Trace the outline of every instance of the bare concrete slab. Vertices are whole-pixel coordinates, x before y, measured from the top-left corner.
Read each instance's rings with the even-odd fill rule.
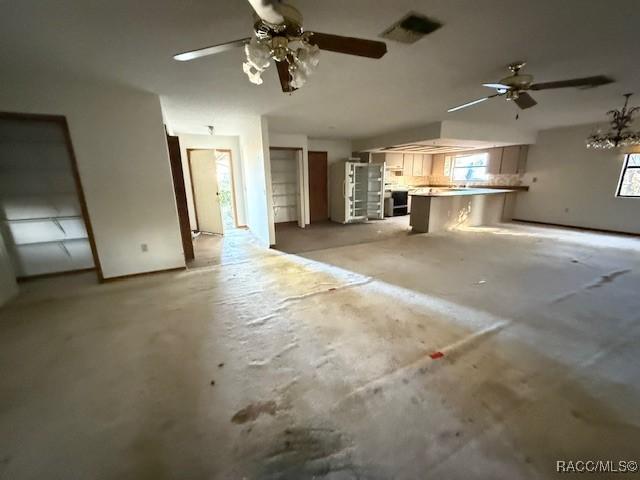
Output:
[[[640,243],[637,239],[513,225],[432,235],[417,235],[307,253],[304,257],[257,249],[248,258],[217,266],[102,285],[80,283],[83,277],[32,282],[18,299],[0,311],[0,477],[15,479],[50,478],[79,479],[283,479],[554,478],[557,460],[596,459],[631,460],[640,458],[640,362]]]
[[[360,223],[344,224],[328,221],[313,223],[303,228],[298,227],[297,224],[286,223],[276,224],[276,242],[275,249],[287,253],[300,253],[332,248],[406,237],[412,233],[409,224],[409,215],[406,216],[389,217],[382,220],[372,220]]]

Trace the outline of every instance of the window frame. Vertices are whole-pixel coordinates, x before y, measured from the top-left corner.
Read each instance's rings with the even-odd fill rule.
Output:
[[[640,166],[630,166],[629,162],[632,156],[636,155],[640,157],[640,154],[636,153],[628,153],[626,155],[619,179],[618,184],[616,191],[616,198],[631,198],[640,199],[640,195],[624,195],[620,193],[622,189],[625,176],[628,170],[640,170]]]
[[[452,160],[450,176],[451,180],[457,182],[472,182],[485,181],[487,176],[489,175],[489,170],[488,172],[490,158],[488,152],[475,152],[477,153],[472,153],[456,155],[451,156]],[[485,168],[485,178],[479,178],[456,180],[455,175],[456,169],[468,169],[471,168]],[[456,166],[457,160],[467,157],[476,156],[480,156],[480,155],[484,156],[485,160],[485,164],[481,165],[468,167],[464,167]]]

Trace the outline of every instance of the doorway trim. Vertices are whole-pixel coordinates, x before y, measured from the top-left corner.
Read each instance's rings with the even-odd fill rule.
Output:
[[[75,153],[66,116],[62,115],[4,112],[0,111],[0,119],[5,119],[23,121],[41,121],[57,123],[62,128],[65,141],[65,145],[69,156],[71,170],[82,215],[85,225],[94,263],[94,267],[100,284],[105,282],[101,265],[97,250],[92,224],[88,210],[77,163],[77,159]],[[60,275],[78,272],[87,270],[83,270],[59,272],[51,275]]]
[[[305,221],[307,213],[306,199],[308,188],[308,184],[305,183],[305,171],[304,149],[301,147],[289,147],[269,146],[269,150],[282,151],[291,151],[297,153],[297,178],[298,186],[298,205],[299,203],[298,219],[297,223],[300,228],[306,228],[306,221]],[[271,184],[268,188],[272,188]]]
[[[194,251],[190,224],[189,213],[186,190],[186,185],[184,179],[183,162],[181,156],[181,150],[179,137],[170,135],[167,132],[166,136],[173,183],[182,242],[185,261],[189,261],[194,259]]]
[[[188,148],[187,152],[189,171],[189,176],[190,180],[194,211],[196,220],[196,225],[197,231],[200,231],[199,222],[198,212],[196,202],[196,198],[194,184],[192,169],[191,152],[196,151],[215,151],[215,149],[201,148]],[[217,178],[216,180],[216,188],[217,186]]]

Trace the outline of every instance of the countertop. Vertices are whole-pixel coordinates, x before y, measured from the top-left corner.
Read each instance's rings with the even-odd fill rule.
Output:
[[[519,190],[504,188],[506,189],[486,188],[436,188],[431,187],[427,188],[416,189],[408,193],[412,196],[433,197],[441,197],[464,196],[477,195],[500,194],[516,192]]]

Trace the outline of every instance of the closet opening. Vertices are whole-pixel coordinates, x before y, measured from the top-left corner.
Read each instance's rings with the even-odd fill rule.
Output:
[[[12,113],[0,113],[0,238],[9,257],[17,280],[95,270],[99,281],[103,280],[102,273],[66,118],[62,116]]]

